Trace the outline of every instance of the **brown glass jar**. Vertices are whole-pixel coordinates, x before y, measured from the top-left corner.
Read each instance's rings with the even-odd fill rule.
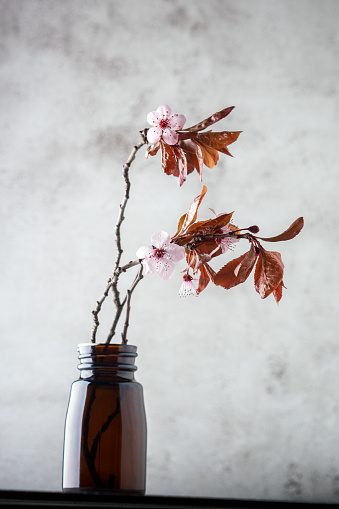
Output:
[[[145,493],[146,471],[146,420],[142,386],[134,380],[136,349],[133,345],[113,344],[108,345],[88,343],[78,345],[80,378],[72,383],[65,425],[63,467],[63,491],[71,492],[103,492],[141,495]]]

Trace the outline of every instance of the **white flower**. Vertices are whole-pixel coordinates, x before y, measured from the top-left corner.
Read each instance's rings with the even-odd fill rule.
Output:
[[[166,105],[161,105],[154,111],[150,112],[147,116],[148,123],[153,126],[147,131],[147,138],[150,144],[157,144],[162,137],[162,140],[169,145],[175,145],[178,141],[178,134],[176,131],[182,129],[186,121],[185,115],[179,114],[171,114],[171,108]]]
[[[157,273],[160,278],[167,280],[171,278],[175,269],[175,263],[182,259],[185,255],[185,249],[182,247],[175,244],[171,243],[171,238],[169,234],[163,231],[161,231],[154,234],[151,239],[152,245],[150,246],[143,246],[138,249],[136,254],[139,259],[142,260],[143,267],[146,275],[149,274]]]
[[[179,293],[180,297],[184,296],[193,295],[197,296],[198,294],[197,288],[195,286],[193,282],[193,281],[197,281],[197,278],[194,278],[187,273],[186,272],[183,276],[183,281],[181,286],[179,290]]]

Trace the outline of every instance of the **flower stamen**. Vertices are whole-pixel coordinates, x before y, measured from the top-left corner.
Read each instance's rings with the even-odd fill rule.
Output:
[[[159,248],[161,249],[157,249],[157,247],[154,251],[153,256],[157,258],[163,258],[166,253],[165,249]]]
[[[143,246],[138,249],[136,255],[143,265],[145,275],[156,273],[161,278],[166,280],[171,278],[175,268],[175,264],[185,256],[185,249],[182,247],[171,243],[171,238],[169,234],[163,231],[161,231],[154,234],[151,238],[152,244],[148,246]]]

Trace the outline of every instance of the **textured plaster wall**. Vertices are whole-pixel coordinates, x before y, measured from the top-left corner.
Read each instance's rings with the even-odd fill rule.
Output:
[[[339,501],[339,377],[337,271],[338,229],[338,26],[339,4],[336,0],[208,0],[123,0],[0,0],[0,131],[1,291],[0,489],[60,490],[64,420],[71,381],[77,378],[77,343],[89,341],[92,324],[91,312],[110,275],[115,255],[113,231],[123,190],[121,168],[146,121],[146,114],[163,102],[186,116],[190,125],[231,104],[237,107],[217,129],[245,131],[231,149],[234,159],[223,156],[215,170],[204,169],[203,182],[209,187],[199,218],[209,217],[209,206],[220,212],[235,210],[234,220],[240,225],[259,224],[264,237],[282,232],[299,215],[305,216],[305,229],[295,240],[274,246],[284,256],[286,290],[279,308],[271,297],[263,302],[253,289],[253,280],[228,292],[211,285],[199,298],[179,299],[180,271],[167,283],[154,276],[144,279],[134,294],[129,340],[138,346],[138,379],[144,386],[148,424],[148,494],[301,500]],[[176,180],[161,173],[160,156],[147,160],[140,152],[132,170],[132,195],[123,229],[126,261],[161,228],[174,234],[178,218],[202,189],[197,173],[179,190]],[[113,308],[106,304],[98,340],[104,341]],[[236,254],[240,255],[247,247],[239,244]]]

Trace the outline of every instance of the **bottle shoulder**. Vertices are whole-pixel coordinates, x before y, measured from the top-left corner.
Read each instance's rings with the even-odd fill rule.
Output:
[[[79,378],[73,381],[72,386],[82,387],[95,386],[99,386],[116,387],[120,386],[129,387],[142,388],[142,384],[135,380],[117,379],[102,379],[94,377],[84,378],[79,377]]]

